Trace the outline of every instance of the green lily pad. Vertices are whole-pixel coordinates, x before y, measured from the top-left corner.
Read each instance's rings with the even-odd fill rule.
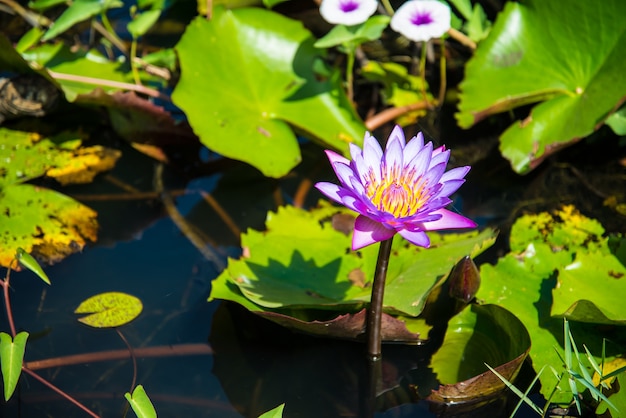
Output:
[[[108,328],[121,326],[130,322],[136,318],[141,312],[143,308],[141,300],[134,296],[120,292],[106,292],[91,297],[83,301],[76,309],[73,313],[80,314],[91,314],[80,318],[77,320],[94,328]]]
[[[600,256],[599,262],[605,262],[611,255],[608,245],[608,239],[602,235],[604,231],[599,222],[586,218],[569,206],[554,214],[545,213],[523,216],[514,225],[511,232],[511,252],[498,260],[496,265],[485,264],[481,266],[481,286],[477,294],[477,299],[502,306],[516,315],[525,326],[532,337],[532,346],[530,354],[534,367],[538,369],[547,364],[558,370],[562,369],[562,361],[557,352],[563,357],[562,328],[562,319],[553,315],[563,313],[563,309],[555,309],[555,306],[576,307],[583,298],[591,297],[596,310],[592,316],[586,311],[573,310],[573,314],[589,319],[602,319],[599,312],[605,316],[610,315],[620,306],[612,306],[613,300],[612,291],[602,292],[588,292],[585,286],[594,286],[594,278],[586,285],[584,280],[572,279],[570,273],[563,274],[576,259],[587,260]],[[570,326],[576,342],[580,347],[584,343],[599,360],[601,353],[601,344],[605,335],[595,326],[571,321]],[[543,394],[549,397],[557,382],[553,373],[543,373],[540,378]],[[560,389],[552,400],[561,403],[570,401],[572,393]],[[567,296],[569,286],[574,286],[585,292]],[[567,388],[568,384],[564,381],[560,388]],[[617,353],[607,354],[609,360]],[[618,294],[625,294],[622,289]]]
[[[4,395],[5,401],[9,400],[16,388],[21,372],[26,343],[29,335],[27,332],[21,332],[16,335],[14,340],[8,333],[0,332],[0,362],[2,373],[4,388]]]
[[[351,242],[350,234],[355,215],[348,210],[321,202],[318,208],[308,211],[292,207],[281,207],[277,213],[268,213],[266,232],[250,230],[241,237],[245,255],[238,260],[230,259],[226,270],[213,281],[209,300],[220,299],[233,301],[266,318],[293,329],[324,336],[355,339],[363,337],[363,308],[370,302],[371,284],[379,246],[373,245],[356,252],[350,250]],[[450,271],[457,261],[467,255],[475,256],[490,246],[496,237],[492,229],[479,233],[475,231],[462,234],[430,234],[432,247],[425,249],[411,245],[399,237],[394,240],[388,271],[384,305],[385,319],[388,325],[384,337],[385,341],[417,342],[424,339],[431,327],[421,318],[416,318],[422,311],[431,292]]]
[[[626,63],[623,58],[626,54],[626,27],[623,23],[623,17],[626,13],[626,3],[620,0],[596,2],[573,0],[564,5],[560,3],[540,0],[530,0],[523,3],[508,2],[498,17],[488,37],[481,43],[474,57],[467,63],[457,117],[460,126],[467,128],[490,115],[533,103],[538,103],[525,120],[510,126],[500,139],[502,155],[509,159],[514,170],[521,173],[529,171],[551,154],[596,130],[623,99],[626,94]]]
[[[277,214],[269,213],[267,221],[267,231],[261,232],[250,230],[242,236],[242,245],[248,255],[238,260],[229,260],[227,269],[214,281],[210,298],[242,300],[235,289],[252,303],[264,308],[310,308],[342,311],[359,309],[370,300],[370,288],[376,261],[378,249],[376,245],[369,246],[358,252],[349,251],[351,237],[333,228],[333,215],[350,216],[349,210],[324,204],[319,208],[309,212],[293,207],[281,207]],[[431,249],[426,249],[410,245],[398,236],[395,241],[388,270],[384,304],[386,313],[417,317],[421,312],[430,291],[440,278],[448,273],[458,260],[467,255],[475,256],[494,242],[494,231],[488,230],[481,233],[473,232],[458,234],[433,234]]]
[[[559,269],[557,284],[553,292],[554,301],[551,312],[553,316],[564,316],[571,320],[595,323],[626,325],[626,312],[623,305],[626,292],[626,268],[613,254],[591,253],[578,253],[572,263]]]
[[[346,97],[337,74],[327,80],[319,80],[313,69],[317,64],[321,65],[321,52],[312,46],[315,39],[300,23],[268,10],[248,8],[229,10],[220,7],[215,9],[211,21],[199,17],[191,22],[176,47],[180,61],[181,77],[172,95],[173,100],[185,113],[196,134],[207,147],[225,156],[252,164],[267,176],[280,177],[298,164],[301,159],[298,143],[292,128],[324,146],[347,152],[349,142],[361,143],[365,128]]]
[[[490,365],[508,380],[513,382],[531,347],[530,337],[522,322],[512,313],[497,305],[470,305],[449,321],[442,346],[431,358],[430,366],[437,375],[438,380],[444,384],[429,396],[430,400],[442,402],[485,402],[506,388],[505,384],[484,365]]]
[[[596,410],[596,414],[599,416],[605,417],[609,416],[613,418],[622,418],[626,417],[626,373],[623,372],[614,379],[617,380],[611,384],[614,389],[608,398],[611,403],[616,407],[618,411],[611,409],[606,401],[601,401]],[[610,412],[610,416],[606,414]]]

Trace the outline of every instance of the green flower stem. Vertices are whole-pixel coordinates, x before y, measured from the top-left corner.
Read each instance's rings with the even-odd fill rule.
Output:
[[[438,97],[438,101],[437,106],[441,107],[445,98],[445,94],[447,86],[446,67],[445,44],[445,40],[441,38],[440,67],[440,89]]]
[[[356,48],[353,44],[346,47],[348,51],[347,56],[346,78],[347,90],[347,95],[350,101],[353,102],[354,89],[353,86],[353,76]]]
[[[426,88],[425,67],[426,63],[427,41],[422,42],[421,53],[419,64],[419,72],[422,84],[421,83],[421,88],[424,102],[428,102]]]
[[[389,16],[393,16],[394,12],[394,10],[389,1],[390,0],[382,0],[381,2],[386,11]]]
[[[379,251],[372,290],[371,300],[369,308],[367,312],[367,346],[368,354],[371,360],[380,360],[381,356],[381,344],[382,340],[381,327],[384,292],[387,271],[393,237],[380,243]]]

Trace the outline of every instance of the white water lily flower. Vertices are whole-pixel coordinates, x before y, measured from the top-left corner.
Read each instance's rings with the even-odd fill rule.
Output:
[[[396,12],[392,18],[390,25],[392,29],[413,41],[427,41],[433,38],[439,38],[450,29],[451,15],[450,8],[446,5],[438,1],[432,0],[412,0],[403,4]]]
[[[331,24],[356,25],[365,22],[369,17],[375,13],[378,5],[376,0],[323,0],[320,6],[320,13],[325,20]]]

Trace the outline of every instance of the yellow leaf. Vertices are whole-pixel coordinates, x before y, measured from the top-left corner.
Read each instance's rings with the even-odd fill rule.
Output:
[[[78,149],[74,151],[73,157],[64,165],[57,167],[48,169],[46,175],[54,178],[63,185],[70,184],[81,184],[91,182],[98,173],[112,169],[114,167],[117,160],[121,155],[120,151],[100,146],[93,146]]]
[[[78,319],[81,323],[97,328],[117,327],[130,322],[136,318],[141,312],[143,308],[141,300],[134,296],[120,292],[106,292],[91,297],[83,301],[76,309],[73,313],[80,314],[91,314]]]

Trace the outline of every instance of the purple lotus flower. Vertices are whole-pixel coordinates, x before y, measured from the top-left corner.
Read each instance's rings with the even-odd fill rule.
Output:
[[[341,185],[325,182],[316,183],[316,188],[331,199],[359,213],[355,223],[351,249],[356,250],[379,241],[387,240],[397,233],[415,245],[429,247],[430,241],[425,231],[462,228],[472,228],[477,225],[471,220],[443,208],[452,202],[449,198],[465,181],[464,176],[471,170],[469,166],[455,168],[445,172],[450,152],[443,146],[433,150],[432,142],[425,144],[421,132],[407,143],[401,127],[396,126],[391,133],[384,154],[376,138],[366,132],[363,149],[350,143],[351,161],[332,151],[325,151]]]
[[[323,0],[320,6],[320,13],[325,20],[331,24],[356,25],[365,22],[377,9],[377,0]]]
[[[433,38],[439,38],[450,29],[451,15],[450,8],[446,5],[438,1],[430,0],[413,0],[405,3],[396,11],[392,18],[390,25],[393,30],[400,33],[412,41],[427,41]]]

